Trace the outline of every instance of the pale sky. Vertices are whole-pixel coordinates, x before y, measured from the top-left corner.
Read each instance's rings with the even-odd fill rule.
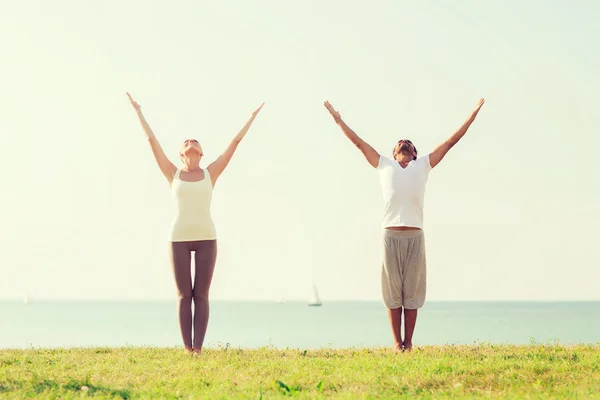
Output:
[[[482,96],[487,101],[467,135],[430,174],[425,205],[429,300],[529,300],[600,299],[600,259],[597,236],[600,219],[600,188],[596,155],[599,145],[600,4],[594,1],[370,1],[168,1],[36,1],[4,3],[0,13],[0,158],[4,184],[0,200],[0,298],[21,298],[28,288],[34,299],[174,299],[175,288],[168,258],[168,232],[174,210],[168,184],[158,169],[125,92],[132,92],[172,162],[178,162],[178,149],[184,137],[198,137],[205,151],[204,166],[218,156],[260,103],[267,102],[215,189],[212,208],[219,239],[219,255],[211,293],[212,299],[307,299],[314,281],[323,299],[380,299],[380,248],[382,201],[377,174],[333,122],[322,104],[327,98],[360,136],[388,157],[397,139],[410,138],[423,155],[454,133]]]

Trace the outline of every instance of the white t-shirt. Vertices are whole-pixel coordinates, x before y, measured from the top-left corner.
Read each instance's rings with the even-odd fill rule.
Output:
[[[425,189],[431,167],[429,160],[429,154],[411,162],[403,169],[397,161],[381,156],[377,168],[379,174],[384,202],[383,228],[401,226],[423,228],[423,209]]]

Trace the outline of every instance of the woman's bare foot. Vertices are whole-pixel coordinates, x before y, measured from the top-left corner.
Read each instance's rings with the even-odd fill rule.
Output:
[[[410,342],[403,342],[403,351],[407,351],[408,352],[412,351],[412,343]]]
[[[395,343],[394,346],[394,350],[397,351],[402,351],[402,343]]]
[[[192,348],[185,348],[184,351],[189,354],[193,354],[194,353],[194,349]]]
[[[193,348],[192,351],[195,355],[201,355],[202,351],[202,349],[200,348]]]

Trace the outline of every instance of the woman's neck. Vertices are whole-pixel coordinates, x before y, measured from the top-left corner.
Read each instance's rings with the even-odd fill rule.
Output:
[[[201,170],[200,164],[200,160],[199,158],[195,159],[190,158],[186,158],[185,160],[184,158],[184,165],[182,169],[183,171],[190,172]]]

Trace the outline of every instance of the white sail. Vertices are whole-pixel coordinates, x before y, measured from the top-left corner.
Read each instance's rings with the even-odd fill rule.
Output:
[[[313,294],[309,301],[309,306],[321,306],[322,304],[321,300],[318,293],[317,289],[315,285],[313,285]]]
[[[28,291],[27,291],[24,297],[23,302],[26,306],[27,305],[31,304],[31,297]]]

